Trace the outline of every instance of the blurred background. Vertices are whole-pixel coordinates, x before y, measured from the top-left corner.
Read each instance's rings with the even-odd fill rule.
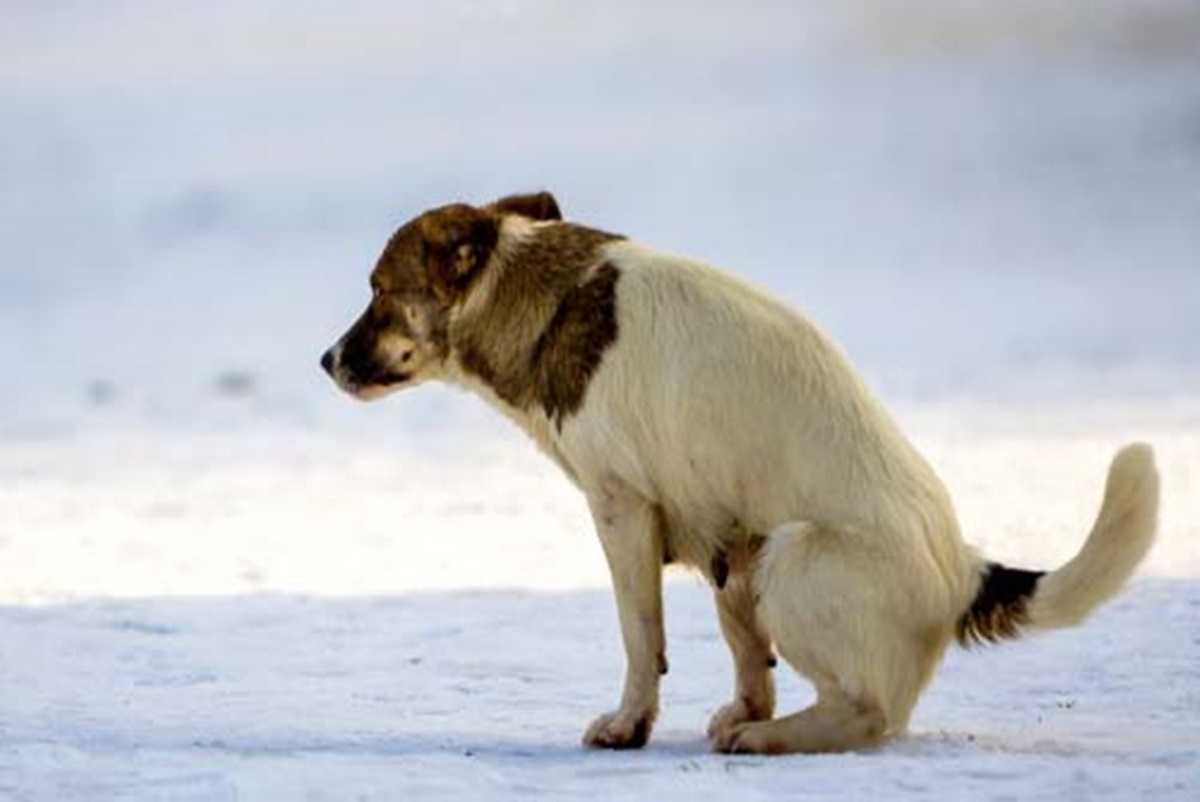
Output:
[[[603,766],[573,748],[580,726],[616,696],[621,657],[607,568],[582,495],[501,416],[454,389],[430,385],[368,407],[343,397],[318,368],[318,358],[368,303],[367,274],[394,228],[427,208],[458,200],[482,204],[509,192],[551,189],[570,218],[717,264],[805,310],[841,343],[948,485],[967,539],[992,560],[1036,569],[1072,556],[1095,512],[1114,447],[1135,438],[1154,443],[1163,477],[1162,532],[1135,588],[1089,629],[949,666],[917,718],[918,737],[865,775],[860,758],[804,766],[808,791],[846,797],[847,777],[891,798],[980,789],[1021,798],[1130,798],[1133,787],[1180,799],[1195,789],[1200,578],[1200,0],[0,0],[0,644],[0,710],[0,797],[7,799],[314,799],[335,776],[360,798],[496,798],[567,787],[600,798],[630,794],[690,800],[699,784],[782,789],[795,775],[690,754],[729,674],[704,582],[682,571],[666,591],[673,671],[659,732],[668,748]],[[781,700],[808,693],[781,671]]]
[[[505,193],[544,188],[556,193],[568,217],[736,271],[807,311],[838,339],[888,401],[1192,394],[1200,385],[1200,0],[757,0],[745,3],[527,0],[418,2],[270,0],[205,2],[5,0],[0,52],[0,436],[18,440],[99,430],[252,427],[420,431],[433,415],[498,432],[503,426],[479,402],[433,387],[366,410],[339,397],[317,368],[317,358],[367,303],[367,273],[393,228],[424,209],[455,200],[483,203]]]

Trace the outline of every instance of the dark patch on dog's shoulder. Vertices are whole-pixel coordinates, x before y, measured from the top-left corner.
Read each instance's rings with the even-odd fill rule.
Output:
[[[981,585],[969,609],[957,622],[956,637],[961,645],[968,646],[974,643],[994,642],[1018,637],[1021,633],[1021,627],[1029,621],[1027,603],[1036,591],[1038,582],[1045,572],[1011,568],[995,563],[989,563],[986,567]]]
[[[588,386],[606,351],[617,340],[616,287],[620,272],[613,264],[606,262],[592,269],[584,281],[567,292],[550,322],[535,344],[531,360],[536,378],[535,393],[536,401],[560,429],[564,418],[575,413],[582,406]]]

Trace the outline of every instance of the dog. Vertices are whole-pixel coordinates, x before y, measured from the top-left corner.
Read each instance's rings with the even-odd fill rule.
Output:
[[[373,297],[365,312],[320,360],[325,371],[350,395],[366,401],[434,379],[474,391],[523,429],[586,496],[612,577],[628,668],[619,707],[592,722],[583,739],[589,747],[632,749],[646,744],[658,711],[660,676],[667,672],[661,585],[663,566],[673,562],[696,568],[712,583],[721,629],[733,654],[734,696],[709,721],[712,748],[727,753],[833,752],[873,747],[904,732],[915,704],[949,645],[995,642],[1033,630],[1075,625],[1120,589],[1153,543],[1157,526],[1158,478],[1150,446],[1135,443],[1120,450],[1111,463],[1099,516],[1078,555],[1052,573],[1020,569],[986,561],[963,542],[949,494],[930,466],[909,443],[836,345],[806,317],[737,279],[697,261],[657,252],[616,234],[563,220],[556,198],[546,192],[510,196],[480,207],[459,203],[428,210],[395,231],[370,275]],[[799,713],[775,718],[776,653],[815,685],[816,702]]]

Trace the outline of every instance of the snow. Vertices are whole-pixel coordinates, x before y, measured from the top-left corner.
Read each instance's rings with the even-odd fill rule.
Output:
[[[0,788],[14,798],[124,799],[597,798],[657,799],[728,793],[753,799],[785,794],[802,798],[1126,798],[1140,793],[1168,799],[1194,798],[1196,774],[1197,587],[1158,579],[1142,583],[1082,629],[987,652],[952,655],[922,703],[910,738],[875,753],[774,759],[710,755],[700,735],[709,713],[728,690],[729,668],[705,591],[689,584],[670,584],[667,602],[674,672],[664,682],[664,712],[651,747],[636,753],[595,754],[577,746],[581,725],[615,699],[621,667],[607,591],[544,592],[494,591],[318,598],[269,594],[106,601],[4,610],[6,641],[25,645],[4,670],[4,687],[25,689],[7,700]],[[794,705],[809,697],[794,679],[781,671],[783,696]]]
[[[9,3],[0,43],[0,465],[0,800],[689,798],[1194,799],[1200,796],[1200,230],[1200,7],[1193,0],[1057,1],[793,4],[573,3],[521,0],[492,4],[218,2],[181,6],[126,0],[112,4]],[[1081,628],[947,657],[904,739],[872,753],[771,759],[710,755],[703,725],[728,694],[732,673],[707,590],[694,575],[674,572],[666,590],[670,662],[660,723],[647,750],[609,755],[577,746],[586,723],[616,703],[623,662],[604,562],[579,495],[534,448],[476,400],[433,386],[369,407],[340,398],[316,368],[317,357],[366,302],[365,273],[393,225],[428,205],[539,187],[554,189],[568,215],[731,268],[808,311],[841,341],[951,488],[968,540],[1011,566],[1053,567],[1074,553],[1097,509],[1107,461],[1122,442],[1151,441],[1164,477],[1161,538],[1128,591]],[[781,709],[802,707],[811,691],[781,666]]]

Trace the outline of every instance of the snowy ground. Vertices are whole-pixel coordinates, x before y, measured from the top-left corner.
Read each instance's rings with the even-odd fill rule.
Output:
[[[437,440],[377,444],[293,433],[282,439],[249,435],[8,443],[0,460],[0,551],[5,569],[0,662],[0,799],[98,799],[689,798],[700,792],[811,798],[1192,799],[1200,787],[1200,406],[1194,399],[1047,419],[1045,410],[924,409],[911,415],[910,427],[956,495],[966,531],[988,554],[1017,565],[1052,566],[1076,549],[1097,506],[1106,462],[1115,444],[1140,436],[1157,444],[1166,501],[1160,542],[1131,590],[1082,628],[972,653],[953,653],[918,709],[910,738],[872,754],[767,760],[710,755],[701,736],[707,718],[728,692],[730,670],[706,589],[685,573],[669,584],[667,607],[672,672],[664,686],[664,713],[651,747],[639,754],[589,754],[576,745],[586,722],[616,701],[622,668],[618,629],[601,557],[581,502],[532,447],[514,438],[459,461],[428,450]],[[782,705],[799,707],[811,694],[789,671],[780,670]]]
[[[699,733],[726,688],[728,668],[704,592],[675,584],[668,596],[674,668],[664,687],[664,712],[652,745],[639,753],[590,753],[577,746],[582,724],[614,701],[620,668],[607,592],[594,591],[542,594],[509,590],[328,599],[262,595],[112,600],[59,607],[6,609],[1,620],[7,642],[20,644],[18,656],[5,664],[6,714],[0,750],[0,793],[7,799],[526,799],[531,798],[686,799],[708,794],[746,798],[861,799],[1194,799],[1197,789],[1197,620],[1200,592],[1195,581],[1147,580],[1083,629],[986,653],[952,655],[920,707],[911,737],[875,753],[766,759],[711,755]],[[807,692],[784,675],[785,698],[795,705]]]
[[[877,2],[583,3],[519,0],[496,4],[232,2],[178,5],[129,0],[103,4],[10,2],[0,34],[0,596],[0,800],[689,799],[706,795],[818,799],[1194,799],[1200,797],[1200,135],[1200,5],[1192,0],[1092,0],[1085,15],[1072,0]],[[428,205],[538,187],[554,189],[570,216],[727,266],[813,313],[847,348],[952,489],[967,536],[990,556],[1018,566],[1053,566],[1074,552],[1095,512],[1108,458],[1124,441],[1154,443],[1164,481],[1161,538],[1128,592],[1082,628],[949,658],[916,713],[911,736],[874,753],[769,760],[712,756],[699,736],[732,679],[705,587],[684,573],[667,586],[671,670],[653,744],[638,754],[587,753],[576,745],[587,721],[617,701],[622,655],[605,569],[581,499],[527,443],[473,400],[433,387],[368,408],[338,397],[316,368],[316,358],[366,301],[365,273],[393,225]],[[809,690],[781,669],[781,707],[801,707]]]

